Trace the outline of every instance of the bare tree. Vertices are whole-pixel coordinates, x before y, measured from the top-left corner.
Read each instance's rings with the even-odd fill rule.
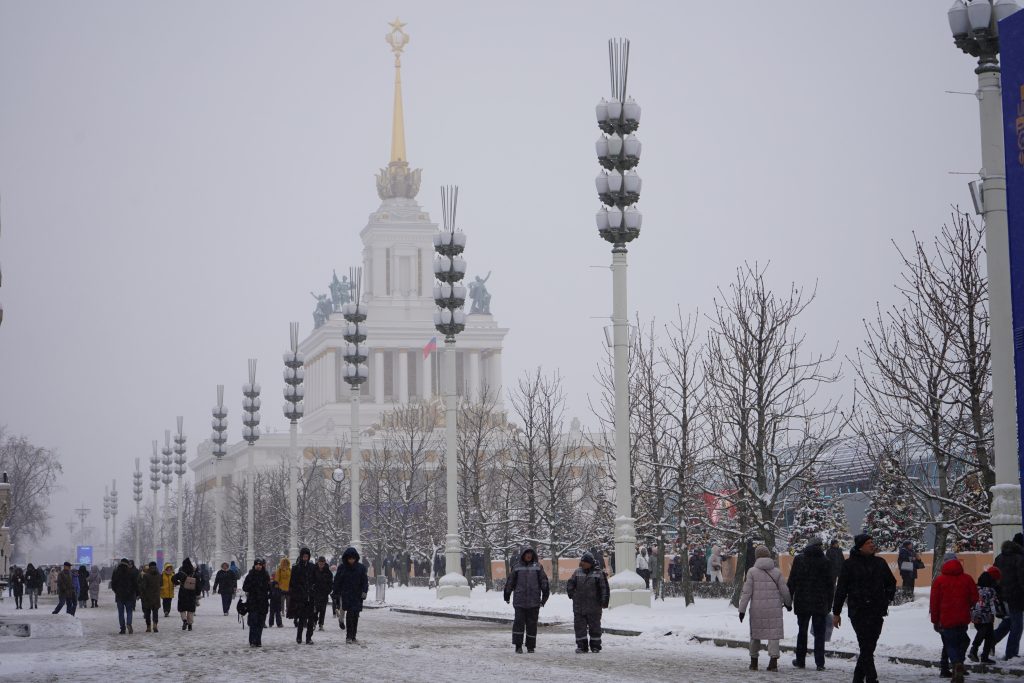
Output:
[[[11,494],[8,518],[0,522],[10,528],[10,538],[17,554],[27,541],[37,541],[49,533],[49,510],[50,496],[56,489],[57,478],[63,470],[55,451],[32,444],[25,436],[7,436],[5,429],[0,426],[0,472],[6,473],[11,487]]]

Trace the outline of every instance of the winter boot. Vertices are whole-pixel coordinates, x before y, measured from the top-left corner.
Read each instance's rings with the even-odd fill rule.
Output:
[[[521,654],[523,653],[523,649],[521,645],[517,645],[516,647],[515,645],[515,653],[517,654]]]
[[[188,623],[187,626],[187,630],[191,632],[193,630],[192,627],[193,626],[192,623]]]
[[[158,631],[158,626],[155,622],[153,625],[152,631],[153,633],[157,633]]]
[[[302,629],[297,629],[296,643],[301,645],[302,641]]]
[[[133,634],[133,626],[130,624],[127,625],[127,630],[129,635]]]
[[[188,625],[187,622],[188,621],[183,620],[182,623],[182,629],[183,631],[187,630]]]
[[[152,628],[151,624],[147,624],[146,631],[148,633],[152,632]]]
[[[965,668],[963,663],[957,663],[953,665],[952,676],[952,683],[964,683]]]
[[[749,659],[751,659],[749,670],[754,671],[758,670],[758,658],[753,656]]]
[[[972,648],[967,654],[968,659],[973,662],[979,662],[979,658],[977,648]]]
[[[119,635],[120,633],[122,635],[126,633],[126,630],[123,628],[122,627],[119,631]]]
[[[778,671],[778,657],[770,657],[769,662],[767,668],[768,671]]]

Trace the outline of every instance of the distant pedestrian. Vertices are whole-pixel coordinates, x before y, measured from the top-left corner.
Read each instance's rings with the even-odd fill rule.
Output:
[[[965,674],[964,661],[970,640],[968,636],[968,626],[971,622],[971,609],[979,601],[979,593],[973,579],[963,571],[963,566],[954,555],[943,563],[940,574],[933,580],[930,598],[930,612],[931,620],[936,631],[941,634],[945,652],[948,658],[948,670],[939,674],[950,673],[954,683],[963,683]]]
[[[669,580],[672,584],[677,585],[681,583],[684,571],[688,571],[688,568],[684,568],[682,560],[680,555],[676,553],[673,557],[669,565],[668,570]]]
[[[833,602],[833,623],[835,628],[841,627],[841,613],[845,603],[852,626],[856,634],[860,651],[854,673],[854,683],[873,683],[879,680],[874,662],[874,652],[884,624],[884,620],[896,591],[896,581],[885,560],[875,555],[877,549],[870,534],[859,534],[855,539],[849,558],[845,560],[839,577]]]
[[[548,578],[533,549],[528,546],[523,548],[518,562],[507,579],[504,589],[504,598],[506,603],[512,602],[515,612],[515,616],[512,628],[512,637],[516,653],[523,653],[524,635],[527,652],[534,652],[536,645],[537,624],[539,617],[539,611],[546,603],[550,594],[550,588]]]
[[[355,548],[349,547],[343,553],[341,562],[334,577],[333,593],[340,598],[342,612],[344,613],[344,624],[347,644],[358,644],[357,636],[359,616],[368,592],[368,573],[364,564],[360,563],[360,556]]]
[[[696,547],[689,559],[689,568],[690,580],[694,582],[703,582],[707,576],[706,570],[707,562],[702,550]]]
[[[918,569],[924,566],[920,559],[918,554],[911,541],[908,540],[903,542],[898,552],[897,563],[902,582],[902,591],[906,600],[912,601],[914,597],[914,589],[918,573]]]
[[[269,608],[267,624],[268,627],[283,627],[282,618],[282,611],[283,593],[276,579],[276,574],[271,576],[269,600]]]
[[[135,569],[130,566],[127,558],[122,558],[119,564],[115,569],[110,581],[112,591],[114,592],[120,629],[119,634],[133,633],[133,614],[139,590],[139,578]]]
[[[58,614],[62,608],[66,607],[66,613],[73,616],[76,612],[78,592],[74,584],[75,580],[73,573],[71,562],[65,562],[63,566],[63,570],[58,573],[57,580],[57,585],[58,603],[52,614]]]
[[[794,558],[787,585],[790,592],[798,624],[798,631],[795,654],[793,665],[798,668],[805,668],[808,636],[808,625],[813,636],[813,654],[816,667],[819,672],[825,669],[825,633],[827,625],[826,621],[832,605],[833,593],[833,584],[830,563],[822,548],[822,538],[814,537],[804,550]]]
[[[156,562],[152,561],[144,567],[139,582],[139,590],[141,607],[146,625],[146,632],[157,633],[161,600],[160,596],[162,580],[161,576],[158,572]]]
[[[641,548],[635,559],[636,567],[636,572],[645,581],[645,588],[650,588],[650,580],[651,576],[650,565],[648,557],[648,553],[646,548]]]
[[[97,568],[94,567],[89,576],[89,596],[92,607],[98,607],[98,600],[101,587],[102,579],[100,572]]]
[[[829,561],[832,580],[834,587],[846,559],[837,539],[831,539],[826,555]]]
[[[186,557],[178,571],[173,578],[174,585],[178,586],[177,609],[182,620],[182,630],[193,631],[194,618],[199,602],[200,585],[196,570],[190,559]]]
[[[326,615],[327,605],[330,600],[333,586],[333,575],[328,565],[325,557],[322,556],[317,559],[316,568],[315,597],[315,617],[320,631],[324,630],[324,623]]]
[[[165,563],[163,571],[161,575],[161,587],[160,596],[165,617],[169,617],[174,596],[174,579],[175,573],[172,563]]]
[[[301,643],[304,629],[306,644],[313,644],[312,635],[315,627],[316,611],[316,567],[311,561],[311,551],[307,548],[302,548],[299,554],[299,559],[291,568],[290,574],[287,607],[288,611],[287,618],[292,619],[297,629],[296,638],[296,643]],[[279,570],[279,584],[281,583]]]
[[[270,590],[270,577],[266,570],[264,560],[257,558],[244,580],[242,589],[246,594],[247,621],[249,629],[249,646],[254,647],[262,647],[262,633],[269,608]]]
[[[1008,660],[1018,655],[1022,633],[1024,633],[1024,547],[1012,540],[1002,543],[1001,552],[995,559],[994,564],[1001,571],[1000,590],[1007,609],[1007,618],[1003,619],[994,632],[994,642],[998,643],[1003,637],[1007,637],[1004,660]]]
[[[607,577],[603,571],[597,567],[594,557],[588,552],[581,557],[579,566],[566,584],[567,595],[573,604],[574,626],[577,654],[589,652],[598,653],[602,648],[602,630],[601,626],[602,610],[608,608],[610,592]]]
[[[742,623],[749,605],[750,613],[750,670],[757,670],[759,653],[762,640],[766,640],[769,654],[768,671],[777,671],[780,652],[779,642],[784,636],[783,608],[792,609],[791,596],[782,575],[771,556],[771,552],[768,547],[761,545],[755,549],[755,561],[745,579],[739,602],[739,618]]]
[[[710,581],[713,583],[723,581],[723,575],[722,571],[723,565],[723,553],[721,545],[716,542],[712,546],[709,559],[710,571]]]
[[[213,591],[220,595],[222,603],[222,609],[225,616],[229,615],[232,601],[237,589],[237,582],[238,578],[234,572],[230,571],[228,563],[224,562],[214,578]]]
[[[1001,598],[998,584],[1002,574],[997,567],[992,566],[981,573],[977,582],[979,597],[978,601],[972,608],[971,617],[976,629],[976,634],[967,657],[972,661],[988,664],[996,663],[990,656],[994,651],[996,643],[994,637],[994,622],[997,617],[1004,618],[1006,613],[1004,605]],[[982,648],[982,654],[978,656],[979,644]]]
[[[43,572],[31,563],[28,563],[25,572],[25,580],[26,592],[28,593],[30,601],[30,609],[38,609],[38,597],[41,593],[44,582]]]
[[[25,590],[25,579],[24,572],[19,566],[13,566],[10,572],[9,582],[15,601],[15,609],[19,610],[23,608],[23,597]]]
[[[279,586],[282,592],[282,607],[286,617],[290,611],[288,603],[290,587],[291,565],[287,557],[282,557],[275,572]]]

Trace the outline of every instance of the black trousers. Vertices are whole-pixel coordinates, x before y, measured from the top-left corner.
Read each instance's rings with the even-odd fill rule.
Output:
[[[870,615],[851,618],[851,623],[858,639],[859,653],[853,679],[854,683],[874,683],[878,681],[878,677],[874,662],[874,652],[885,620],[879,616]]]
[[[282,616],[280,607],[277,608],[271,607],[269,613],[267,621],[267,626],[274,626],[276,621],[276,627],[283,627]]]
[[[328,598],[321,599],[323,600],[318,599],[316,603],[316,620],[319,627],[323,627],[328,603]]]
[[[348,610],[345,613],[345,620],[346,640],[355,640],[357,632],[360,611]]]
[[[159,608],[143,607],[142,610],[145,623],[149,626],[158,624]]]
[[[221,593],[222,609],[224,614],[228,614],[230,610],[233,595],[229,593]]]
[[[162,598],[162,605],[165,617],[170,615],[171,607],[173,598]]]
[[[249,628],[249,645],[261,645],[262,632],[264,627],[264,619],[266,615],[264,613],[250,612],[247,616],[247,620]]]
[[[796,661],[801,664],[805,663],[807,651],[808,633],[809,629],[813,638],[813,654],[816,666],[825,666],[825,646],[824,639],[827,615],[823,614],[797,613],[798,633],[796,642],[795,657]]]
[[[517,647],[524,645],[524,634],[526,649],[534,649],[536,645],[537,626],[539,615],[539,607],[529,608],[522,608],[516,607],[512,631],[512,636],[513,644]]]
[[[977,655],[980,644],[982,647],[982,656],[987,656],[994,652],[995,645],[994,632],[994,623],[989,623],[985,624],[975,624],[977,631],[971,646],[971,652]]]
[[[316,617],[313,605],[307,605],[298,610],[299,617],[295,622],[297,630],[297,641],[301,640],[303,630],[305,629],[307,639],[311,639],[316,626]]]
[[[589,649],[594,652],[599,652],[602,646],[601,641],[602,631],[601,624],[602,612],[590,613],[574,613],[574,628],[577,647],[585,651]]]

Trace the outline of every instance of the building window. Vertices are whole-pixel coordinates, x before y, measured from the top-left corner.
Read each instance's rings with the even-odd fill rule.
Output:
[[[399,285],[398,289],[401,296],[410,296],[412,291],[411,282],[412,264],[410,256],[403,256],[399,258]]]
[[[395,372],[394,353],[391,351],[386,351],[383,353],[384,365],[384,390],[383,392],[385,400],[393,400],[396,398],[395,385]]]
[[[421,248],[417,250],[417,296],[423,296],[423,251]]]
[[[386,247],[385,252],[385,294],[390,296],[392,292],[391,283],[391,274],[392,270],[391,265],[391,249]]]

